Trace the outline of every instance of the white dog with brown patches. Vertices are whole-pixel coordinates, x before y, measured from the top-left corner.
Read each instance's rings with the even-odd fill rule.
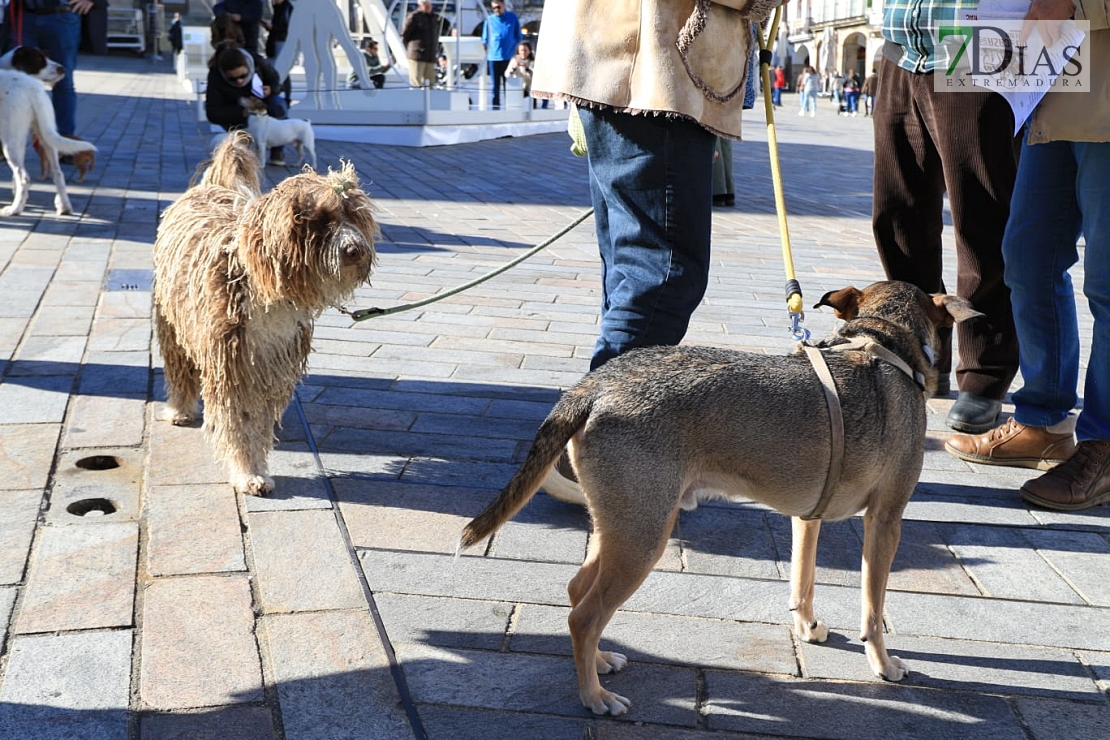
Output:
[[[58,161],[58,154],[76,154],[96,151],[96,147],[88,142],[64,138],[58,133],[53,108],[43,83],[54,84],[67,73],[61,65],[48,59],[41,51],[27,47],[19,47],[0,59],[0,145],[13,174],[13,203],[0,210],[2,217],[21,214],[27,204],[31,179],[25,164],[26,149],[33,137],[40,142],[44,164],[52,173],[56,190],[55,209],[59,215],[71,214],[73,210],[65,185],[65,179]]]

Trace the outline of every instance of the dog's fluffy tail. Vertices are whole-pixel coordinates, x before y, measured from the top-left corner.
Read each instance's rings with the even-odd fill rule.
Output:
[[[461,547],[466,548],[474,545],[492,534],[521,510],[536,493],[548,472],[562,454],[568,442],[584,425],[597,395],[597,386],[588,376],[582,383],[564,394],[540,426],[525,461],[496,499],[464,528],[460,542]]]
[[[253,146],[251,136],[241,129],[229,133],[215,150],[211,160],[201,166],[205,168],[198,178],[197,185],[219,187],[238,192],[252,201],[261,195],[261,165]]]

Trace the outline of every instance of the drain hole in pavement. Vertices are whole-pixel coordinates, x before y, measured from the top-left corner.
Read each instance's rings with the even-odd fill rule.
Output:
[[[96,517],[109,515],[115,513],[117,510],[116,506],[109,500],[101,498],[93,498],[76,501],[67,506],[66,511],[73,515],[83,517]]]
[[[99,471],[115,469],[119,467],[120,463],[119,459],[113,456],[105,455],[96,455],[80,459],[76,462],[76,466],[81,469],[86,470]]]

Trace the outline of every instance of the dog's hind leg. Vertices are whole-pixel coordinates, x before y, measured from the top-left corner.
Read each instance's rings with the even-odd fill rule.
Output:
[[[568,588],[572,601],[577,601],[568,617],[582,704],[596,714],[620,715],[626,713],[631,703],[627,698],[603,689],[597,674],[618,671],[628,662],[625,655],[599,650],[599,643],[602,632],[617,610],[640,586],[663,553],[678,511],[676,507],[654,522],[644,522],[630,527],[628,521],[606,523],[604,513],[595,511],[595,530],[587,559]]]
[[[56,191],[54,202],[57,215],[67,215],[73,213],[73,208],[67,192],[65,177],[59,162],[57,150],[43,144],[43,158],[49,161]]]
[[[797,517],[792,517],[791,595],[789,608],[793,614],[794,630],[799,638],[811,643],[825,642],[828,635],[828,627],[824,623],[814,618],[814,593],[817,543],[821,524],[820,520],[807,521]]]
[[[179,426],[185,426],[194,422],[198,415],[198,404],[200,392],[200,374],[196,366],[188,357],[178,341],[176,331],[155,308],[155,320],[159,343],[163,359],[164,373],[164,380],[167,396],[167,403],[162,415],[163,419]]]
[[[903,505],[895,508],[880,504],[870,507],[864,516],[864,538],[862,572],[862,615],[861,636],[871,669],[877,675],[889,681],[899,681],[910,673],[907,667],[899,658],[888,655],[885,645],[883,629],[884,604],[888,578],[900,539],[901,521]],[[900,499],[905,502],[909,498],[908,494]]]

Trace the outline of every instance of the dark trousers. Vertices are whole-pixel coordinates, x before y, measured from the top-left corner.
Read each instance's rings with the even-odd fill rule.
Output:
[[[505,90],[505,73],[511,60],[488,60],[489,71],[493,88],[492,91],[492,106],[497,109],[501,103],[501,95]]]
[[[957,332],[960,363],[956,373],[959,390],[1001,400],[1018,370],[1018,347],[1001,249],[1016,173],[1012,112],[1002,97],[989,92],[933,92],[933,74],[914,74],[885,59],[880,65],[874,114],[875,148],[873,230],[887,277],[912,283],[929,293],[945,292],[942,275],[943,198],[948,193],[956,244],[957,276],[956,294],[971,301],[984,316],[961,323]],[[946,331],[937,353],[937,369],[944,375],[951,369],[951,335]]]

